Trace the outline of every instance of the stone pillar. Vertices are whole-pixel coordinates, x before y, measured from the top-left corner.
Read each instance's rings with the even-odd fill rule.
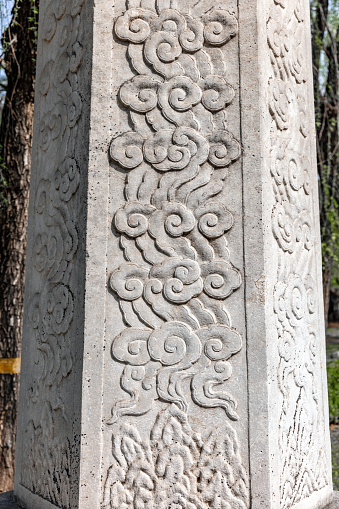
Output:
[[[31,189],[21,391],[15,493],[19,502],[28,509],[321,509],[332,500],[320,246],[308,0],[42,0],[40,18],[33,165]]]

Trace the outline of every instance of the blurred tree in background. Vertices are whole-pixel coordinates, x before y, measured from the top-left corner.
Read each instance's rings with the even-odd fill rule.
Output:
[[[311,0],[312,46],[316,125],[320,212],[323,264],[323,280],[325,315],[327,324],[330,296],[330,289],[332,282],[336,284],[339,277],[339,109],[339,4],[339,0]]]
[[[14,0],[0,0],[0,35],[2,35],[7,27],[10,21],[13,4]],[[1,44],[0,47],[0,121],[1,117],[5,95],[7,82],[7,78],[6,74],[4,70],[3,61],[3,52]]]
[[[21,353],[21,344],[26,244],[26,232],[28,208],[32,138],[37,30],[39,0],[16,0],[12,2],[1,0],[2,17],[7,13],[9,3],[12,7],[11,21],[3,33],[1,64],[3,71],[0,87],[6,92],[2,107],[0,131],[0,358],[19,358]],[[12,490],[14,473],[15,439],[19,382],[19,375],[0,374],[0,491]]]

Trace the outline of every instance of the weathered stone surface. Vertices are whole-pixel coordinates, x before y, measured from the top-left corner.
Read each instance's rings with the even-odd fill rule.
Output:
[[[0,508],[3,509],[19,509],[21,508],[14,500],[13,496],[13,492],[9,492],[5,493],[1,493],[0,496]],[[339,509],[339,494],[338,492],[334,492],[333,497],[334,497],[333,502],[325,509]]]
[[[17,505],[13,498],[13,492],[6,492],[8,493],[4,493],[0,494],[0,508],[3,509],[21,509],[21,506]],[[339,494],[338,492],[334,492],[333,497],[334,495],[333,501],[330,505],[325,508],[327,509],[339,509]]]
[[[21,396],[15,494],[27,509],[69,508],[74,509],[167,509],[172,508],[205,509],[323,509],[332,495],[325,370],[324,329],[321,294],[321,269],[309,29],[308,0],[223,0],[212,5],[210,0],[101,0],[44,0],[41,5],[33,170],[31,196]]]
[[[0,508],[3,509],[21,509],[22,506],[20,506],[14,501],[13,492],[9,492],[5,493],[1,493],[0,496]],[[333,502],[328,506],[324,509],[339,509],[339,492],[334,492],[333,495]]]

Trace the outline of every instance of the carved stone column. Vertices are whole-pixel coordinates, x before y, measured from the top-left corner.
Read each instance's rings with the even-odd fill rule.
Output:
[[[31,192],[22,378],[15,495],[27,509],[321,509],[331,501],[332,492],[327,404],[324,333],[308,0],[115,0],[44,0],[41,4],[33,172]]]

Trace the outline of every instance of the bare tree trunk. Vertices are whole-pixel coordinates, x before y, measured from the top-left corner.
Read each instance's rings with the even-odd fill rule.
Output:
[[[0,206],[0,358],[19,358],[21,353],[21,344],[26,243],[26,231],[28,208],[34,99],[36,44],[35,22],[36,18],[35,8],[38,3],[31,0],[16,0],[13,10],[13,20],[4,35],[5,59],[5,68],[8,80],[7,93],[2,115],[0,131],[0,152],[2,167],[2,174],[6,184],[3,190],[3,197]],[[0,491],[8,491],[13,487],[17,406],[19,383],[19,375],[7,374],[0,374]]]
[[[313,70],[315,103],[317,144],[317,155],[319,182],[320,212],[321,234],[323,257],[323,289],[325,309],[325,318],[327,326],[329,308],[330,288],[333,279],[338,278],[339,262],[339,132],[338,110],[339,100],[339,28],[332,23],[333,11],[336,7],[327,0],[311,0]]]

